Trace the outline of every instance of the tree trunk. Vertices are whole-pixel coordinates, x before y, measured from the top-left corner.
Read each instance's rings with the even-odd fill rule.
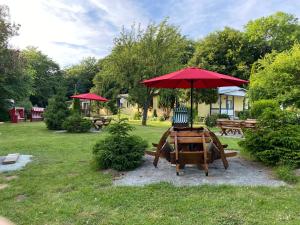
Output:
[[[147,122],[148,112],[149,107],[152,96],[153,95],[149,95],[149,96],[143,106],[143,113],[142,124],[143,126],[147,126]]]

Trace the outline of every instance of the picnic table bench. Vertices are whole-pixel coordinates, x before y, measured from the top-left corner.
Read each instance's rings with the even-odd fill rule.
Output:
[[[153,144],[157,151],[146,151],[146,154],[150,155],[155,156],[153,163],[156,168],[160,157],[166,158],[170,163],[176,165],[176,174],[179,175],[180,169],[184,169],[186,164],[195,164],[199,169],[203,169],[207,177],[208,173],[208,164],[212,162],[217,159],[221,159],[226,170],[228,167],[228,163],[226,157],[231,157],[235,156],[238,152],[227,152],[225,153],[224,149],[228,145],[222,145],[216,135],[207,128],[177,128],[171,127],[164,133],[158,144]]]
[[[235,135],[237,133],[242,135],[243,137],[243,129],[245,128],[249,128],[254,129],[256,126],[257,122],[255,119],[239,120],[220,119],[217,120],[217,125],[221,130],[221,137],[224,133],[226,135],[229,133],[231,133]]]

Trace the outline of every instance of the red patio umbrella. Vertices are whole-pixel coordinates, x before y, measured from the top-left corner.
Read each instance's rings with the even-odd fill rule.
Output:
[[[191,128],[193,125],[193,115],[192,111],[193,101],[193,88],[214,88],[228,86],[239,86],[249,82],[247,81],[230,76],[198,68],[194,67],[190,67],[183,69],[171,73],[143,81],[142,83],[148,87],[163,88],[191,88],[191,113],[190,111],[191,119]]]
[[[80,94],[71,96],[71,98],[83,99],[90,100],[90,110],[91,108],[91,100],[97,101],[106,102],[109,100],[101,96],[97,95],[93,93],[83,93],[85,94]],[[91,109],[89,112],[89,117],[90,115]]]

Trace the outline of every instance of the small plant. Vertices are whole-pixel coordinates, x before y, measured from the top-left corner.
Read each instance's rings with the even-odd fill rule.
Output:
[[[142,113],[138,111],[136,112],[135,113],[133,117],[134,120],[141,120],[142,114]]]
[[[66,102],[65,94],[63,90],[59,90],[58,93],[51,98],[49,100],[49,104],[44,114],[45,122],[47,126],[48,129],[53,130],[60,130],[62,129],[62,125],[64,121],[68,116],[69,115],[69,111]]]
[[[293,184],[298,182],[298,178],[295,174],[294,171],[294,167],[285,165],[281,165],[275,169],[275,172],[278,178],[289,183]]]
[[[212,115],[208,115],[205,119],[205,125],[209,127],[213,127],[217,125],[217,119],[222,118],[229,119],[229,116],[226,114],[216,114]]]
[[[66,118],[66,119],[63,123],[63,128],[68,131],[66,132],[75,133],[81,133],[88,132],[92,126],[92,125],[91,121],[84,119],[77,113],[73,113],[73,114]]]
[[[245,120],[249,118],[251,118],[250,111],[249,110],[246,110],[238,112],[238,116],[240,120]]]
[[[129,135],[129,131],[133,130],[133,127],[127,123],[127,119],[119,119],[108,127],[108,132],[111,134],[104,139],[97,142],[93,149],[93,153],[97,164],[100,169],[106,169],[111,168],[120,171],[133,169],[137,167],[141,164],[144,151],[147,146],[147,142],[138,136]]]

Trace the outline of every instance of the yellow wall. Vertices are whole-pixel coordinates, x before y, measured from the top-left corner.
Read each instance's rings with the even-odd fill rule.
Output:
[[[204,117],[210,114],[210,106],[211,105],[202,103],[198,105],[198,114],[200,117]],[[243,105],[244,97],[238,96],[234,96],[234,111],[236,112],[243,111]],[[221,104],[222,108],[226,108],[226,96],[222,95],[221,96]],[[212,108],[220,109],[219,108],[219,101],[220,103],[219,99],[217,102],[212,104]],[[214,110],[216,109],[212,110],[212,113],[219,113],[218,110]],[[227,97],[231,98],[233,97],[229,96]]]

